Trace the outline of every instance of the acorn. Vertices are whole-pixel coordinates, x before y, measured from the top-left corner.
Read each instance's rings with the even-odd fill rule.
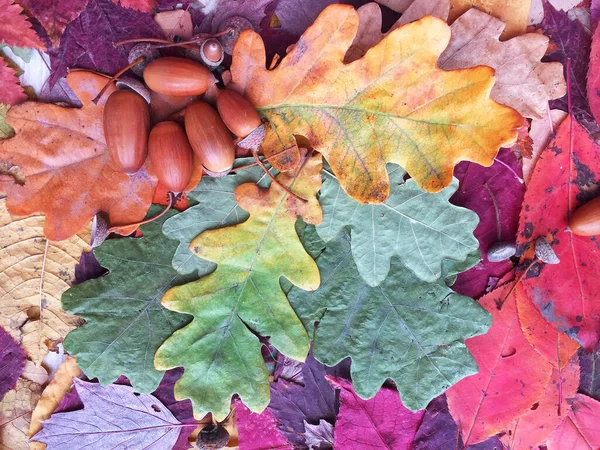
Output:
[[[188,184],[191,178],[193,165],[193,157],[192,150],[184,130],[180,125],[175,122],[169,121],[158,123],[151,131],[148,143],[148,153],[154,169],[160,182],[172,192],[177,193],[183,191]]]
[[[129,90],[122,90],[113,92],[106,102],[104,109],[104,135],[109,152],[122,171],[128,174],[133,174],[141,168],[146,158],[148,138],[150,127],[150,116],[148,103],[138,94]]]
[[[230,436],[227,430],[220,424],[208,424],[199,433],[196,440],[196,445],[199,450],[219,450],[225,448],[230,440]]]
[[[214,176],[222,176],[228,173],[232,167],[235,156],[235,146],[232,138],[227,128],[218,113],[211,106],[204,102],[200,101],[189,104],[186,108],[185,115],[185,126],[187,135],[192,148],[198,157],[201,163],[209,175]]]
[[[215,81],[214,77],[208,69],[199,63],[191,60],[175,57],[164,57],[156,59],[148,64],[144,71],[143,76],[144,80],[149,88],[158,93],[176,96],[189,96],[204,94]]]
[[[598,197],[588,202],[576,210],[569,220],[569,226],[574,235],[589,236],[600,235],[600,197]]]
[[[243,96],[237,92],[229,89],[225,89],[220,91],[217,97],[217,108],[222,119],[225,124],[233,134],[241,138],[245,138],[254,130],[262,124],[261,119],[253,105]]]

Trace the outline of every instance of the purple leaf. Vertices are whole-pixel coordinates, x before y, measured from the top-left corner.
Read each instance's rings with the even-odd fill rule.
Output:
[[[329,379],[334,387],[340,389],[340,409],[334,431],[334,448],[348,450],[406,450],[410,449],[418,427],[424,415],[424,411],[413,412],[403,406],[397,391],[393,389],[383,388],[372,398],[368,400],[361,399],[354,391],[350,382],[344,379],[331,377]]]
[[[591,21],[592,33],[594,32],[599,20],[600,20],[600,0],[591,0],[590,12],[591,16]]]
[[[98,278],[109,272],[102,267],[95,257],[93,251],[89,252],[82,252],[79,263],[75,267],[75,278],[72,285],[80,284],[88,280]]]
[[[497,206],[500,222],[501,241],[509,243],[515,243],[519,217],[525,189],[512,171],[522,176],[520,165],[511,150],[502,149],[498,155],[497,160],[491,167],[487,168],[471,162],[461,162],[455,169],[454,175],[459,179],[459,188],[450,200],[453,204],[467,208],[478,214],[480,222],[474,233],[480,244],[479,249],[482,254],[482,261],[471,269],[459,275],[453,289],[464,295],[476,298],[482,296],[486,291],[490,278],[500,278],[513,268],[513,264],[509,261],[493,263],[487,260],[487,251],[498,239],[496,213],[494,205],[494,198]]]
[[[264,450],[268,449],[289,450],[293,450],[294,448],[277,429],[278,423],[272,413],[267,409],[260,414],[253,413],[239,400],[235,402],[238,430],[239,450]]]
[[[90,0],[86,8],[79,17],[68,25],[62,37],[59,51],[50,51],[52,71],[49,81],[51,88],[61,78],[65,76],[68,68],[77,67],[93,70],[109,74],[113,74],[128,64],[128,53],[134,44],[123,45],[115,48],[112,43],[131,38],[151,37],[163,38],[163,33],[150,14],[143,13],[117,5],[110,0]]]
[[[579,351],[580,377],[579,392],[589,396],[600,401],[600,343],[598,343],[592,352],[587,352],[582,347]]]
[[[333,425],[326,421],[321,419],[318,425],[315,425],[305,422],[305,439],[306,443],[311,450],[317,450],[322,449],[325,447],[329,449],[333,449],[334,439],[334,430]]]
[[[586,84],[591,42],[591,38],[579,21],[569,19],[567,12],[555,9],[547,0],[543,0],[544,18],[539,26],[555,45],[555,50],[545,56],[543,62],[554,61],[561,62],[564,67],[565,79],[567,79],[566,71],[567,59],[571,59],[571,90],[573,105],[573,113],[578,122],[591,133],[599,130],[590,112],[587,100],[587,93]],[[567,95],[562,98],[551,101],[549,106],[553,109],[560,109],[564,111],[568,111]]]
[[[75,387],[84,405],[84,409],[70,412],[54,413],[51,418],[43,422],[43,429],[34,437],[35,441],[41,442],[55,450],[74,450],[86,448],[121,448],[158,450],[171,449],[177,441],[181,432],[187,430],[191,431],[196,425],[181,424],[157,398],[151,395],[135,393],[132,387],[112,384],[105,387],[99,384],[87,382],[74,378]]]
[[[277,382],[280,378],[287,381],[303,385],[304,383],[303,375],[302,373],[303,363],[289,358],[281,353],[279,353],[277,359],[277,364],[275,368],[274,375],[275,382],[276,380]]]
[[[311,352],[302,368],[303,385],[280,378],[276,383],[271,383],[271,402],[268,407],[280,424],[280,430],[290,443],[294,445],[294,449],[309,449],[305,439],[305,421],[316,426],[322,418],[331,424],[335,423],[336,411],[336,398],[335,391],[325,378],[325,366],[314,359]]]
[[[427,408],[414,440],[412,450],[460,450],[464,449],[462,439],[458,434],[458,429],[454,421],[449,412],[445,395],[441,395],[431,401]],[[467,450],[501,450],[504,448],[500,440],[495,436],[481,443],[469,446]]]
[[[59,79],[51,89],[48,79],[44,84],[38,96],[38,101],[45,103],[63,103],[72,107],[82,107],[82,104],[68,85],[65,79]]]
[[[18,344],[7,331],[0,327],[0,401],[7,392],[14,388],[16,383],[24,368],[26,357],[25,353]]]

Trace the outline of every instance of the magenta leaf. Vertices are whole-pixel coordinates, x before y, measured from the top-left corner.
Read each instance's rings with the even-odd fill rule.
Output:
[[[565,11],[555,9],[547,0],[543,0],[544,18],[539,26],[555,45],[553,51],[545,56],[543,62],[557,61],[562,63],[565,71],[565,79],[568,79],[566,73],[567,59],[570,58],[571,64],[570,84],[573,104],[573,113],[578,122],[591,133],[599,130],[590,111],[587,100],[587,91],[586,84],[591,43],[591,37],[579,21],[570,19]],[[551,101],[549,106],[553,109],[560,109],[568,112],[567,94],[563,98]]]
[[[281,378],[276,382],[271,384],[271,401],[268,408],[280,424],[280,430],[290,443],[294,445],[294,449],[305,450],[309,448],[306,439],[306,433],[305,422],[317,426],[322,419],[334,425],[337,412],[335,391],[325,378],[326,371],[325,366],[314,359],[311,352],[302,368],[302,384]]]
[[[0,327],[0,401],[7,392],[14,388],[17,380],[23,371],[26,358],[26,354],[15,340],[11,336],[7,331]]]
[[[117,448],[156,450],[172,449],[183,431],[191,432],[196,425],[183,424],[177,420],[165,405],[152,395],[135,393],[130,386],[113,384],[106,386],[87,382],[74,378],[75,389],[84,405],[84,409],[68,412],[55,413],[47,420],[43,422],[43,428],[32,440],[44,443],[53,450],[76,450],[86,448],[108,449]]]
[[[277,429],[278,425],[277,421],[271,412],[267,409],[260,414],[252,413],[239,399],[235,404],[237,418],[239,450],[264,450],[268,449],[289,450],[294,450],[294,448]]]
[[[153,19],[151,14],[143,13],[119,6],[111,0],[90,0],[85,10],[72,22],[68,25],[62,37],[59,50],[50,52],[52,71],[49,81],[51,88],[61,78],[65,76],[68,68],[77,67],[98,71],[112,75],[128,64],[128,54],[134,44],[123,45],[115,48],[112,43],[127,39],[147,37],[164,38],[162,31]]]
[[[598,343],[592,352],[585,351],[582,347],[579,351],[580,375],[580,379],[579,392],[600,401],[600,343]]]
[[[496,262],[489,262],[487,258],[487,251],[498,239],[498,235],[495,202],[498,209],[501,241],[515,244],[518,225],[519,216],[526,186],[522,185],[516,175],[522,175],[519,163],[511,150],[502,148],[493,166],[487,168],[471,162],[461,162],[455,169],[454,175],[459,179],[459,188],[450,200],[453,204],[467,208],[475,212],[479,217],[480,221],[474,233],[479,242],[479,249],[482,254],[482,261],[468,271],[461,273],[453,286],[454,290],[464,295],[477,298],[485,294],[490,279],[500,278],[512,269],[513,265],[510,261]]]
[[[412,412],[403,405],[396,389],[383,388],[372,398],[368,400],[361,399],[354,391],[350,382],[344,379],[332,377],[327,377],[335,388],[340,389],[340,409],[334,431],[334,448],[348,450],[409,450],[425,411]]]

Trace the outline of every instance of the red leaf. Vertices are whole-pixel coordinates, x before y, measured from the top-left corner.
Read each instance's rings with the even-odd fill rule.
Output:
[[[29,48],[44,49],[44,46],[36,34],[31,28],[31,24],[26,20],[26,16],[21,14],[22,8],[18,5],[14,4],[13,0],[0,0],[0,42],[4,41],[4,43],[10,46],[25,47]]]
[[[364,400],[357,396],[352,387],[351,383],[345,379],[328,376],[329,381],[335,388],[340,389],[340,409],[334,429],[334,448],[349,450],[397,450],[410,449],[418,428],[424,415],[424,411],[413,412],[403,406],[397,391],[389,388],[382,388],[372,399]]]
[[[113,0],[114,4],[119,4],[123,7],[143,12],[152,13],[155,6],[157,6],[156,0]]]
[[[271,412],[267,409],[260,414],[253,413],[240,401],[235,401],[237,419],[239,448],[241,450],[260,450],[267,449],[290,450],[294,448],[277,429],[277,421]]]
[[[525,247],[540,236],[553,238],[552,247],[560,260],[560,264],[552,265],[537,263],[531,268],[522,282],[524,291],[548,321],[553,322],[559,330],[574,338],[587,349],[593,348],[600,336],[600,247],[595,237],[576,236],[567,228],[569,215],[582,204],[596,196],[600,182],[600,149],[578,123],[572,123],[572,145],[570,145],[571,132],[570,128],[571,122],[568,117],[560,126],[555,137],[542,154],[535,167],[524,201],[517,240],[518,245],[523,252]]]
[[[446,392],[450,411],[461,430],[465,446],[480,442],[502,430],[532,406],[542,395],[551,375],[552,367],[531,346],[525,337],[519,325],[514,289],[510,294],[499,311],[497,303],[503,300],[510,290],[512,283],[507,283],[481,298],[479,303],[492,314],[492,326],[486,334],[466,340],[466,345],[479,366],[479,373],[461,380]]]
[[[25,94],[13,69],[9,67],[4,59],[0,56],[0,103],[4,104],[15,105],[28,99]]]
[[[71,0],[67,1],[51,0],[18,0],[19,4],[26,8],[40,23],[46,30],[55,48],[59,47],[60,39],[67,25],[72,21],[78,17],[85,8],[89,0]]]
[[[526,412],[506,429],[507,433],[500,437],[505,446],[510,449],[533,449],[546,440],[549,436],[564,419],[571,409],[571,404],[577,393],[580,372],[576,357],[563,370],[553,369],[552,376],[541,398]],[[562,400],[560,405],[561,415],[558,414],[559,395]],[[561,390],[559,394],[559,386],[561,386]]]
[[[550,437],[547,442],[548,450],[563,450],[567,449],[588,450],[597,450],[600,446],[600,422],[597,417],[600,417],[600,402],[581,394],[578,394],[573,402],[571,411],[566,418],[558,427]]]

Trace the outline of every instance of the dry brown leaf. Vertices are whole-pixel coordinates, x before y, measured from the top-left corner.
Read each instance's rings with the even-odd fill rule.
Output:
[[[192,16],[188,11],[181,9],[177,10],[165,11],[155,15],[154,19],[159,26],[163,31],[167,40],[173,40],[177,36],[183,40],[188,40],[192,38],[193,34]]]
[[[69,392],[73,384],[72,377],[80,377],[81,371],[76,364],[76,359],[69,356],[58,369],[54,378],[42,392],[41,397],[34,410],[32,416],[28,436],[31,438],[43,428],[41,422],[49,418],[55,410],[66,393]],[[33,450],[42,450],[46,448],[45,444],[38,442],[32,442],[29,447]]]
[[[44,216],[11,217],[6,208],[6,199],[0,202],[0,325],[8,331],[27,352],[30,359],[39,367],[43,358],[48,351],[48,345],[60,340],[77,325],[79,318],[63,312],[60,300],[62,294],[70,285],[74,276],[74,267],[78,262],[82,251],[89,251],[90,226],[68,240],[57,242],[48,241],[43,234]]]
[[[498,102],[516,109],[524,117],[539,119],[546,114],[548,101],[563,96],[566,92],[566,85],[563,74],[562,64],[557,62],[541,63],[541,59],[544,55],[548,46],[549,40],[545,35],[530,33],[502,42],[497,39],[505,25],[502,21],[473,8],[457,19],[451,26],[452,36],[450,43],[440,57],[438,63],[442,69],[451,70],[486,65],[496,69],[496,81],[490,97]]]
[[[531,177],[534,167],[542,152],[548,144],[554,132],[566,117],[568,115],[566,112],[559,110],[550,110],[550,120],[547,114],[540,119],[534,119],[531,124],[529,134],[532,140],[532,154],[530,159],[523,159],[523,177],[526,183],[528,182]]]
[[[470,8],[475,7],[502,20],[507,24],[506,28],[502,34],[502,38],[506,39],[523,34],[526,30],[531,0],[450,0],[450,10],[449,19],[451,23]]]
[[[41,395],[42,387],[35,383],[20,377],[17,381],[16,388],[8,392],[0,403],[0,450],[29,450],[28,435],[32,412]]]

